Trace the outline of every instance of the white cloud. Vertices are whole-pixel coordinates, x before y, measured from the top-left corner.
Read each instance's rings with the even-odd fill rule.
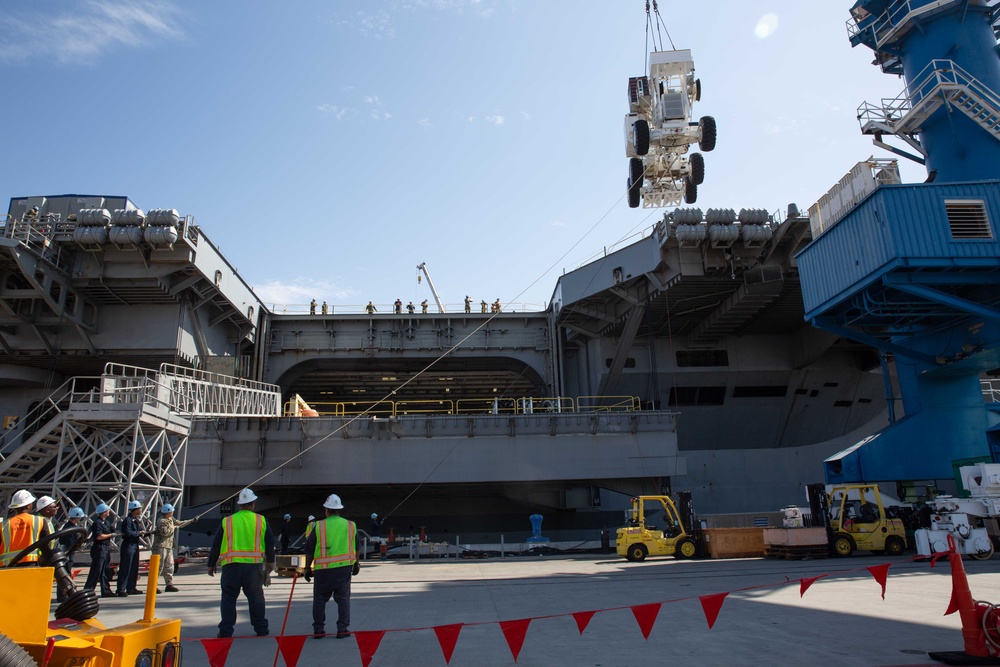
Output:
[[[432,121],[428,118],[422,118],[417,121],[419,126],[428,127],[432,126]]]
[[[342,120],[348,112],[354,111],[347,108],[329,104],[322,104],[316,107],[322,114],[331,115],[338,121]]]
[[[468,116],[466,120],[470,123],[476,122],[474,121],[476,120],[475,116]]]
[[[371,96],[369,95],[364,97],[364,101],[369,104],[379,106],[381,105],[380,97],[376,96]]]
[[[393,116],[387,112],[381,112],[376,110],[372,110],[370,114],[371,118],[376,121],[384,121],[392,119]]]
[[[530,121],[531,119],[531,115],[527,112],[522,111],[521,113],[520,111],[522,118],[526,121]]]
[[[368,14],[361,11],[357,12],[355,16],[356,21],[341,21],[340,23],[348,26],[362,35],[368,37],[379,40],[391,40],[395,38],[396,32],[388,13],[383,10],[379,10],[373,14]]]
[[[253,286],[253,290],[262,301],[269,306],[277,305],[279,309],[283,306],[306,305],[314,298],[320,303],[324,300],[329,302],[345,300],[355,295],[355,291],[337,286],[334,282],[299,277],[290,282],[275,279],[258,286]]]
[[[505,124],[505,117],[502,115],[496,114],[494,115],[486,116],[484,119],[485,121],[496,125],[501,126]]]
[[[35,11],[15,13],[8,10],[0,18],[0,33],[4,36],[0,44],[0,62],[24,61],[32,57],[50,58],[62,63],[70,63],[94,60],[117,47],[142,48],[155,44],[157,40],[177,40],[185,38],[178,21],[181,12],[173,3],[162,0],[89,0],[78,4],[73,12],[51,13],[46,2],[33,6],[45,8]]]
[[[767,13],[759,19],[754,29],[754,33],[757,38],[762,40],[768,38],[774,34],[778,28],[779,24],[779,19],[777,15],[773,13]]]
[[[566,227],[566,223],[560,220],[554,220],[549,224],[553,227],[559,228]]]

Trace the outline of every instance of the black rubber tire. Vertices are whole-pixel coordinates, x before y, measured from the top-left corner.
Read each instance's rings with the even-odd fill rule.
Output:
[[[633,141],[636,154],[642,156],[646,155],[649,151],[650,139],[650,129],[648,123],[645,119],[637,119],[633,125]]]
[[[0,667],[37,667],[38,664],[25,649],[5,635],[0,634]]]
[[[686,204],[694,204],[697,200],[697,185],[689,179],[685,179],[685,191],[684,200]]]
[[[642,159],[638,158],[631,158],[629,162],[629,176],[632,183],[636,183],[641,187],[644,182],[644,172],[645,168]]]
[[[674,555],[676,559],[687,559],[694,558],[697,553],[697,547],[693,540],[685,538],[677,542],[675,546],[676,551]]]
[[[885,541],[885,546],[884,553],[891,556],[900,556],[905,550],[905,543],[903,539],[897,536],[888,536]]]
[[[638,208],[640,204],[641,192],[638,186],[633,186],[631,178],[627,178],[628,207],[633,208]]]
[[[699,142],[699,149],[705,152],[710,152],[715,149],[717,138],[717,126],[714,117],[708,116],[704,116],[699,121],[699,127],[701,135]]]
[[[695,84],[695,100],[696,102],[701,100],[702,92],[702,85],[700,79],[696,79]]]
[[[691,175],[691,181],[696,185],[700,185],[704,182],[705,172],[705,164],[703,154],[695,152],[691,154],[689,159]]]
[[[854,540],[849,535],[843,534],[838,534],[834,536],[833,549],[834,554],[839,557],[847,557],[853,554],[856,547]]]
[[[648,550],[643,543],[637,543],[629,546],[627,553],[627,559],[632,562],[640,562],[644,561],[648,554]]]

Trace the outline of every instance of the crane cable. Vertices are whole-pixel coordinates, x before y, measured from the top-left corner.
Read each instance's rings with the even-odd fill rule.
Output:
[[[647,48],[648,46],[648,38],[652,34],[654,50],[663,50],[663,37],[660,33],[661,27],[666,36],[672,50],[677,50],[663,20],[660,14],[656,0],[652,0],[652,8],[655,15],[655,22],[650,13],[650,0],[646,0],[647,28]],[[653,30],[654,25],[656,31],[654,35]],[[659,37],[659,44],[657,44],[657,37]],[[653,26],[649,25],[653,22]]]

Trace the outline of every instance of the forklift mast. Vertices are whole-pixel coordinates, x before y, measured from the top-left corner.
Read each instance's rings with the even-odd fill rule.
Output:
[[[700,523],[697,519],[693,505],[691,493],[686,491],[677,492],[678,506],[678,513],[684,529],[692,537],[698,550],[698,555],[703,556],[705,551],[704,546],[703,534]]]

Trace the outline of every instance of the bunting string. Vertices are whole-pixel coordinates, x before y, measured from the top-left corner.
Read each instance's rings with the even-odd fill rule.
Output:
[[[446,665],[450,663],[461,632],[466,627],[486,625],[499,625],[516,664],[532,621],[572,616],[581,636],[597,613],[630,610],[634,616],[644,639],[648,639],[663,605],[699,600],[710,631],[714,627],[726,598],[731,594],[798,584],[801,598],[813,583],[821,579],[867,572],[881,588],[881,596],[884,601],[889,569],[896,564],[928,560],[922,556],[916,556],[911,559],[856,568],[795,579],[785,576],[783,581],[749,586],[712,594],[674,598],[648,603],[617,606],[593,610],[543,615],[511,620],[470,622],[421,627],[356,631],[352,633],[359,651],[363,667],[367,667],[372,661],[384,636],[389,633],[434,631]],[[182,638],[181,641],[198,641],[204,646],[211,667],[224,667],[234,639],[264,639],[253,636],[220,639],[196,638]],[[269,638],[278,641],[278,649],[287,667],[296,667],[306,639],[311,634],[285,635]],[[945,614],[953,613],[957,609],[953,595]],[[930,560],[930,568],[935,565],[937,558]]]

